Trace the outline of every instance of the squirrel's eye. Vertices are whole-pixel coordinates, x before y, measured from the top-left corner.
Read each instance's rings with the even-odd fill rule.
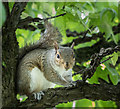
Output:
[[[57,56],[58,60],[60,57],[60,55],[58,53]]]

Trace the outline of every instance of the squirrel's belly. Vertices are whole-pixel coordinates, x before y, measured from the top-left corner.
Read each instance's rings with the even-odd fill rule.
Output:
[[[40,71],[40,68],[39,70],[36,66],[35,69],[34,67],[30,73],[31,75],[30,87],[30,91],[35,93],[38,92],[45,90],[48,88],[54,87],[55,84],[51,82],[50,82],[47,80],[46,79],[43,74],[44,73]]]

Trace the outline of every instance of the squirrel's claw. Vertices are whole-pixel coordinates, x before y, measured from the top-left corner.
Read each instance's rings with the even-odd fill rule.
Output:
[[[40,100],[41,100],[42,96],[44,95],[43,91],[41,91],[37,93],[33,93],[33,94],[35,98],[35,99]]]

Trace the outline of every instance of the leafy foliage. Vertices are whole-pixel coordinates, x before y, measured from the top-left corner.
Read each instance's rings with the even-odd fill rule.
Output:
[[[112,41],[117,45],[120,40],[119,34],[115,35],[114,35],[112,27],[120,23],[120,21],[118,17],[118,2],[37,2],[33,3],[29,2],[27,5],[26,10],[22,13],[22,18],[27,18],[25,17],[30,16],[34,18],[37,17],[43,18],[47,18],[47,17],[61,14],[66,13],[66,15],[52,19],[51,22],[53,25],[57,27],[63,36],[63,39],[62,44],[70,43],[71,42],[79,37],[84,38],[84,36],[78,36],[72,37],[74,36],[67,37],[66,32],[67,28],[68,29],[73,32],[75,31],[79,33],[87,30],[90,32],[85,36],[88,37],[92,37],[92,34],[94,33],[103,32],[101,33],[106,32],[105,33],[104,37],[107,42],[112,42]],[[116,52],[111,55],[112,57],[111,59],[101,64],[100,64],[92,78],[88,79],[88,83],[93,84],[94,83],[99,84],[98,79],[101,78],[107,82],[109,83],[112,82],[115,86],[120,80],[120,64],[116,64],[117,60],[118,62],[118,57],[120,57],[120,52]],[[65,104],[65,103],[57,105],[56,107],[74,107],[72,106],[79,107],[116,107],[115,103],[111,101],[95,101],[95,102],[85,99],[83,99]],[[39,39],[41,30],[37,29],[36,31],[32,31],[20,29],[19,28],[16,32],[18,43],[19,41],[19,48],[23,47],[26,43],[31,43]],[[88,42],[81,43],[75,46],[74,49],[78,49],[86,47],[90,47],[97,43],[100,39],[99,36],[96,40],[92,40]],[[87,62],[75,63],[79,66],[89,67],[90,61],[89,59]],[[77,75],[72,78],[75,80],[81,79],[81,75]],[[4,8],[2,8],[3,16],[3,20],[5,20],[5,13]],[[12,10],[13,3],[9,3],[10,10],[11,8]],[[111,56],[108,56],[103,59],[103,61],[109,58]],[[36,25],[39,23],[35,23],[31,25]],[[2,21],[2,25],[3,23],[5,21]],[[109,79],[108,77],[109,74]]]

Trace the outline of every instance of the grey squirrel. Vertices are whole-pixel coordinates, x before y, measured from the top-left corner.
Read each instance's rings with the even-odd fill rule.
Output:
[[[21,59],[18,66],[18,78],[17,76],[18,82],[17,80],[18,93],[27,95],[40,92],[48,89],[54,87],[55,84],[66,86],[73,84],[72,75],[72,67],[73,67],[75,62],[75,58],[73,48],[74,44],[70,47],[63,47],[59,45],[61,38],[59,35],[59,31],[49,23],[47,21],[47,23],[45,22],[46,29],[44,33],[41,37],[39,41],[31,46],[28,46],[28,50],[26,54],[25,55],[25,51],[22,56],[21,54],[20,60]]]

